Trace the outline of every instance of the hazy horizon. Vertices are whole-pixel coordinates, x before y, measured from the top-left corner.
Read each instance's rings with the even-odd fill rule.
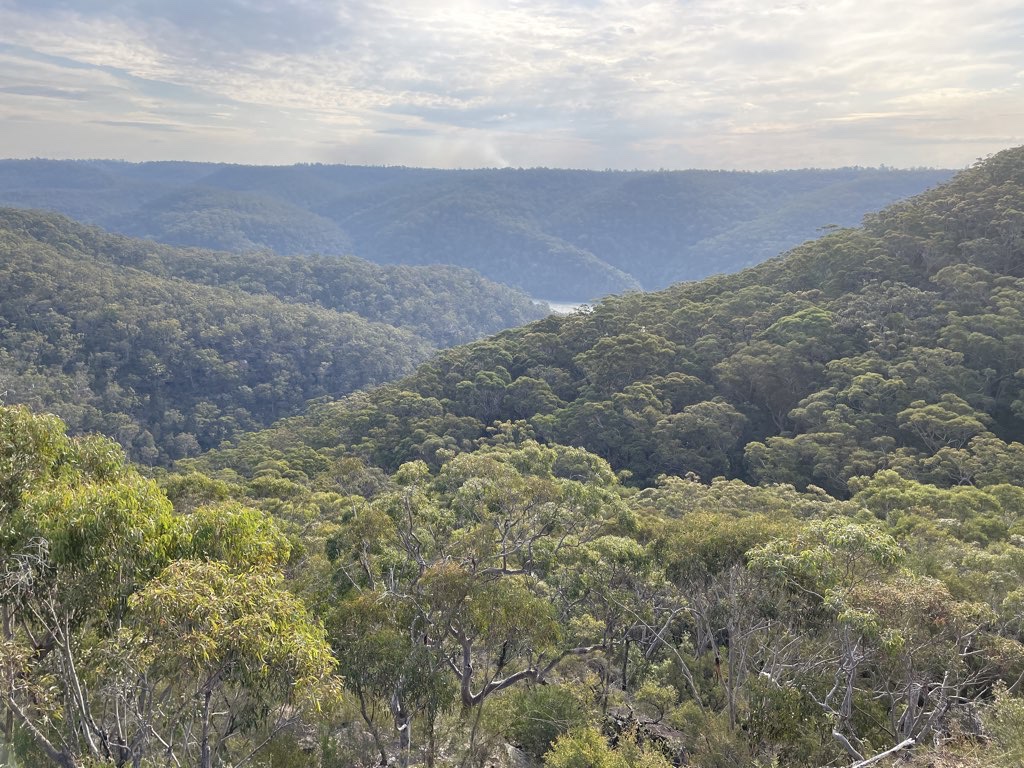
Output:
[[[775,173],[809,171],[855,170],[906,171],[922,170],[957,171],[963,168],[935,166],[897,166],[884,164],[872,166],[857,165],[784,167],[765,169],[696,167],[664,168],[594,168],[533,165],[529,166],[490,165],[447,167],[432,165],[418,165],[387,163],[361,163],[306,161],[279,163],[241,162],[163,158],[133,160],[117,157],[49,157],[45,156],[15,157],[0,157],[0,162],[29,162],[33,161],[85,163],[121,163],[135,165],[169,163],[193,163],[199,165],[217,165],[262,168],[282,168],[328,166],[407,169],[429,171],[538,171],[542,170],[590,173],[652,173],[656,172],[673,173],[701,172],[714,173]],[[975,158],[962,167],[967,167],[984,158]]]

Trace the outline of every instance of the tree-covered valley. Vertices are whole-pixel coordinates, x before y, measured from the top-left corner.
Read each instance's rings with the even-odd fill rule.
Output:
[[[176,248],[110,234],[56,215],[0,208],[0,393],[6,403],[23,403],[59,414],[74,432],[96,431],[115,437],[136,461],[162,464],[209,449],[243,430],[251,430],[298,411],[311,398],[338,396],[406,374],[437,349],[473,339],[545,315],[528,297],[462,268],[380,266],[352,257],[312,257],[230,253]]]
[[[863,215],[949,179],[950,171],[847,168],[752,173],[707,171],[653,172],[600,172],[551,169],[434,170],[410,168],[315,165],[267,167],[175,162],[132,163],[99,161],[0,160],[0,205],[53,210],[114,231],[176,245],[245,252],[269,249],[282,254],[353,254],[382,264],[456,264],[546,300],[586,301],[629,290],[649,290],[753,265],[820,234],[822,227],[858,225]]]
[[[376,765],[571,768],[957,766],[1019,766],[1024,752],[1024,148],[982,161],[944,185],[740,273],[612,298],[568,316],[552,316],[441,352],[396,381],[316,403],[260,431],[237,434],[215,450],[142,473],[103,437],[67,437],[64,423],[21,406],[0,408],[0,610],[0,761],[26,766],[250,766],[312,768]],[[273,309],[301,298],[311,318],[343,317],[314,288],[324,280],[246,270],[250,262],[115,239],[126,252],[113,260],[89,250],[89,239],[112,237],[51,217],[12,213],[4,238],[41,256],[16,263],[4,282],[37,270],[2,300],[5,308],[47,281],[89,281],[99,297],[139,274],[139,313],[183,280]],[[289,375],[311,376],[307,345],[320,344],[323,319],[280,341]],[[21,312],[74,338],[73,309],[39,294]],[[5,354],[26,356],[33,342],[52,371],[38,386],[58,381],[59,358],[45,358],[52,336],[26,328]],[[110,333],[115,313],[85,334]],[[210,306],[206,299],[187,305],[183,318]],[[267,319],[274,331],[292,314]]]

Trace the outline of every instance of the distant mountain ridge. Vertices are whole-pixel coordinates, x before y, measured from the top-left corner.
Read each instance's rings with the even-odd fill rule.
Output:
[[[252,166],[178,162],[0,160],[0,205],[52,210],[129,235],[154,239],[169,244],[246,252],[267,249],[283,254],[353,254],[384,264],[456,264],[546,299],[583,301],[629,290],[662,288],[676,281],[698,279],[751,266],[817,235],[826,225],[853,226],[866,214],[949,179],[951,170],[838,169],[765,172],[679,171],[666,172],[484,169],[467,171],[330,165]]]

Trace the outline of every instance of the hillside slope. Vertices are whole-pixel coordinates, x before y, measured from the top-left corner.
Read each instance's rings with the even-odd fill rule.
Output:
[[[661,172],[596,172],[546,169],[450,171],[404,168],[328,166],[253,167],[194,163],[141,163],[30,160],[0,162],[0,205],[50,209],[121,232],[172,244],[249,251],[269,248],[279,253],[350,253],[382,263],[460,265],[545,299],[583,301],[636,288],[654,289],[752,265],[819,234],[822,227],[857,225],[865,214],[948,179],[950,171],[901,171],[869,169],[808,170],[756,173],[701,171]]]
[[[543,310],[523,296],[462,269],[384,268],[353,258],[248,256],[179,250],[105,233],[58,216],[0,209],[0,391],[6,403],[22,402],[59,413],[74,431],[96,430],[115,436],[138,461],[163,462],[208,449],[241,430],[257,428],[296,411],[310,398],[340,395],[405,374],[438,347],[464,341],[543,315]]]
[[[244,440],[241,448],[207,460],[234,464],[257,444],[335,446],[389,470],[414,457],[436,464],[449,450],[468,451],[496,423],[516,421],[545,441],[586,447],[644,484],[665,473],[816,484],[843,495],[850,477],[889,468],[943,483],[969,481],[979,473],[993,473],[1010,481],[1021,459],[1024,430],[1024,264],[1021,217],[1024,206],[1024,149],[1003,152],[944,186],[871,217],[863,228],[836,232],[753,269],[645,295],[634,294],[606,300],[590,312],[551,318],[479,343],[450,350],[398,384],[314,410],[307,418]]]
[[[1017,768],[1024,753],[1024,444],[1024,150],[1016,148],[964,172],[948,185],[740,274],[605,301],[591,311],[546,320],[441,354],[402,381],[324,404],[210,454],[181,462],[163,486],[183,513],[232,498],[261,509],[303,545],[290,566],[293,586],[324,619],[340,671],[361,712],[329,727],[345,765],[485,763],[511,743],[544,766],[844,766],[874,764]]]

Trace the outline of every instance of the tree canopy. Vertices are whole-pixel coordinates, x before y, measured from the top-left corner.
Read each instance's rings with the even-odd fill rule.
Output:
[[[307,542],[292,571],[295,585],[327,620],[327,633],[346,677],[353,714],[332,746],[347,764],[481,765],[507,741],[543,765],[854,766],[888,754],[921,764],[1014,765],[1021,751],[1022,605],[1024,482],[1019,332],[1024,266],[1014,211],[1024,202],[1024,150],[1012,150],[968,170],[947,186],[886,210],[857,230],[838,231],[755,269],[649,295],[626,295],[565,318],[552,317],[440,355],[401,381],[331,402],[178,467],[187,474],[166,480],[179,504],[227,494],[274,515],[285,530]]]
[[[196,250],[186,251],[110,235],[55,215],[0,210],[0,399],[58,412],[76,432],[99,431],[114,437],[139,461],[162,464],[212,448],[241,431],[256,428],[298,411],[309,399],[340,395],[405,374],[438,347],[472,339],[544,314],[530,299],[465,271],[451,268],[382,268],[356,259],[259,256],[244,257]]]
[[[332,768],[379,765],[483,767],[499,760],[540,767],[859,767],[896,759],[913,766],[1017,766],[1024,751],[1024,385],[1021,354],[1024,260],[1018,211],[1024,204],[1024,149],[981,162],[947,185],[748,271],[650,294],[621,296],[567,317],[553,317],[439,354],[401,380],[328,401],[144,479],[105,438],[66,438],[61,422],[20,408],[0,408],[0,539],[3,568],[0,706],[4,754],[29,766],[172,765]]]

